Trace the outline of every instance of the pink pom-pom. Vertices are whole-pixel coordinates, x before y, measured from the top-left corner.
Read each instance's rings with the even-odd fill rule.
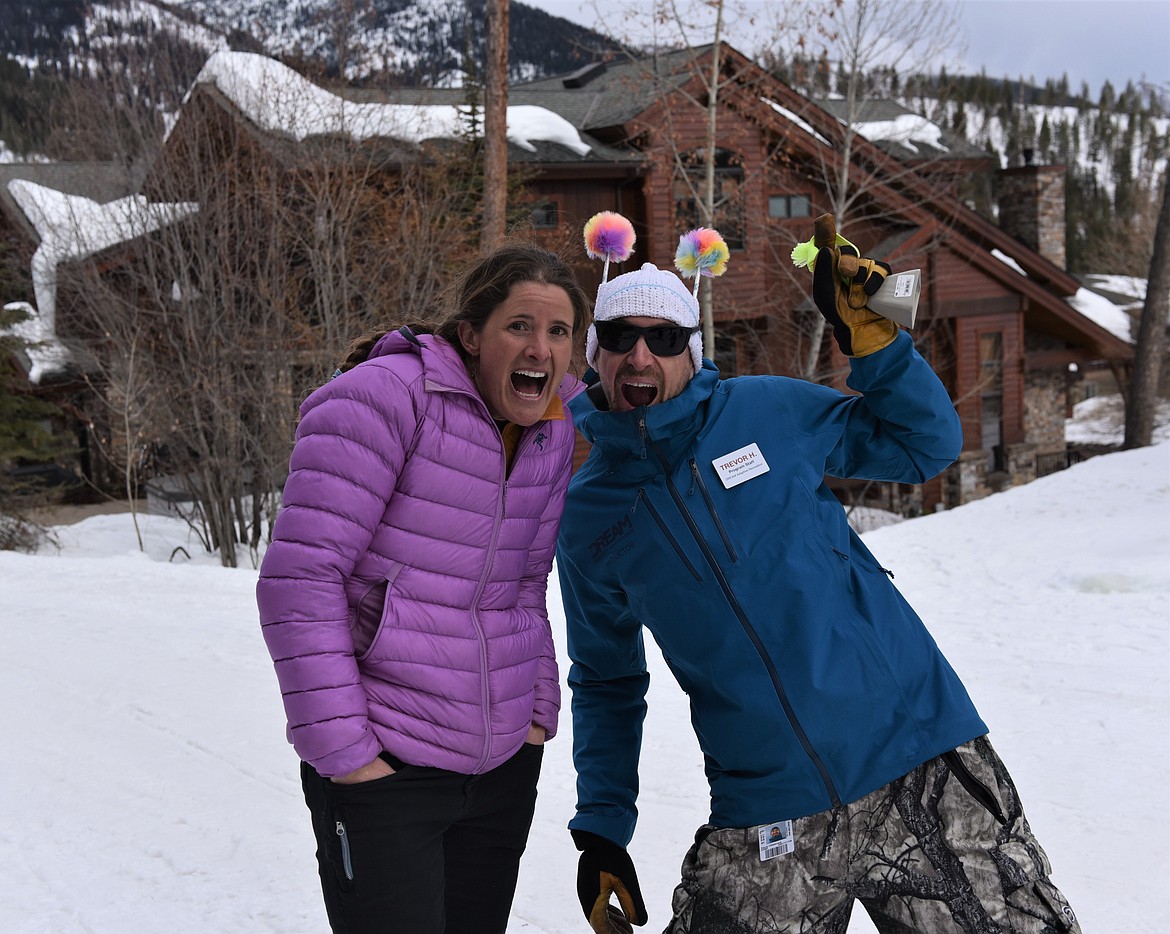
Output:
[[[593,216],[584,226],[584,239],[586,251],[590,258],[620,263],[628,259],[632,253],[636,237],[631,221],[621,215],[607,210]]]
[[[713,277],[722,275],[726,270],[729,254],[729,250],[720,234],[712,228],[699,228],[686,233],[681,237],[675,257],[675,266],[685,278],[700,275]]]

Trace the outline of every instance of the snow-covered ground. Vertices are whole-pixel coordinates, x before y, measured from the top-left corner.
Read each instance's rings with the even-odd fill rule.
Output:
[[[318,892],[312,839],[274,677],[260,636],[253,601],[254,571],[220,569],[175,520],[144,516],[146,552],[139,553],[129,516],[99,515],[54,531],[61,547],[36,556],[0,552],[0,740],[5,766],[0,774],[0,932],[83,932],[113,934],[324,931],[327,927]],[[864,536],[961,673],[1022,793],[1028,815],[1087,934],[1161,934],[1170,911],[1170,443],[1098,457],[1060,473],[951,511],[883,527]],[[647,931],[662,930],[682,855],[707,812],[705,782],[684,699],[653,649],[652,684],[643,763],[640,826],[631,847],[651,916]],[[569,717],[547,749],[537,812],[509,929],[522,934],[585,934],[575,895],[576,854],[565,828],[574,804]],[[555,632],[563,658],[563,624],[554,574],[550,597]],[[874,931],[857,909],[850,932]],[[167,563],[178,544],[196,559]]]

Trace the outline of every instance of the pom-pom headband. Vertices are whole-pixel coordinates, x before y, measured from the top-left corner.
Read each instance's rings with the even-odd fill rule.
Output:
[[[729,257],[729,250],[723,238],[716,230],[709,228],[697,228],[681,236],[674,260],[675,266],[685,278],[694,277],[693,294],[697,296],[701,276],[714,277],[723,275],[726,270]]]
[[[700,276],[715,277],[726,272],[729,248],[716,230],[699,227],[682,236],[675,257],[675,266],[684,278],[695,277],[694,289],[690,289],[673,273],[646,262],[641,269],[608,279],[609,261],[622,262],[631,255],[636,238],[631,223],[621,215],[606,211],[595,215],[585,224],[584,235],[586,251],[591,259],[603,259],[606,264],[594,311],[595,321],[607,321],[625,317],[659,318],[694,330],[688,343],[692,362],[697,373],[702,367],[702,334],[698,326],[701,318],[697,295]],[[586,361],[594,367],[599,348],[595,324],[591,324],[586,337]]]
[[[631,221],[621,215],[607,210],[593,216],[584,226],[584,239],[587,255],[592,259],[604,259],[604,264],[602,282],[608,281],[609,265],[611,261],[618,263],[624,262],[632,253],[636,237]]]

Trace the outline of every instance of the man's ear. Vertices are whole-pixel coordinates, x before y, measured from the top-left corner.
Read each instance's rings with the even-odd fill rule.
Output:
[[[468,321],[460,321],[458,324],[458,336],[465,350],[473,356],[479,356],[479,344],[480,334]]]

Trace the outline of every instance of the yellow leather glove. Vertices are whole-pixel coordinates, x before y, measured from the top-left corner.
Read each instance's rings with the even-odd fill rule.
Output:
[[[889,265],[879,260],[861,257],[855,247],[837,236],[832,215],[825,214],[815,220],[815,241],[818,250],[813,269],[813,299],[819,311],[832,327],[835,339],[844,354],[853,357],[862,357],[882,349],[894,341],[899,331],[898,325],[872,311],[867,304],[868,299],[880,289],[891,269]]]
[[[632,934],[632,925],[644,925],[647,921],[647,915],[636,873],[627,851],[607,839],[585,831],[571,830],[576,847],[581,851],[578,869],[577,884],[578,896],[583,912],[595,934]],[[610,895],[617,896],[618,906],[610,904]]]

